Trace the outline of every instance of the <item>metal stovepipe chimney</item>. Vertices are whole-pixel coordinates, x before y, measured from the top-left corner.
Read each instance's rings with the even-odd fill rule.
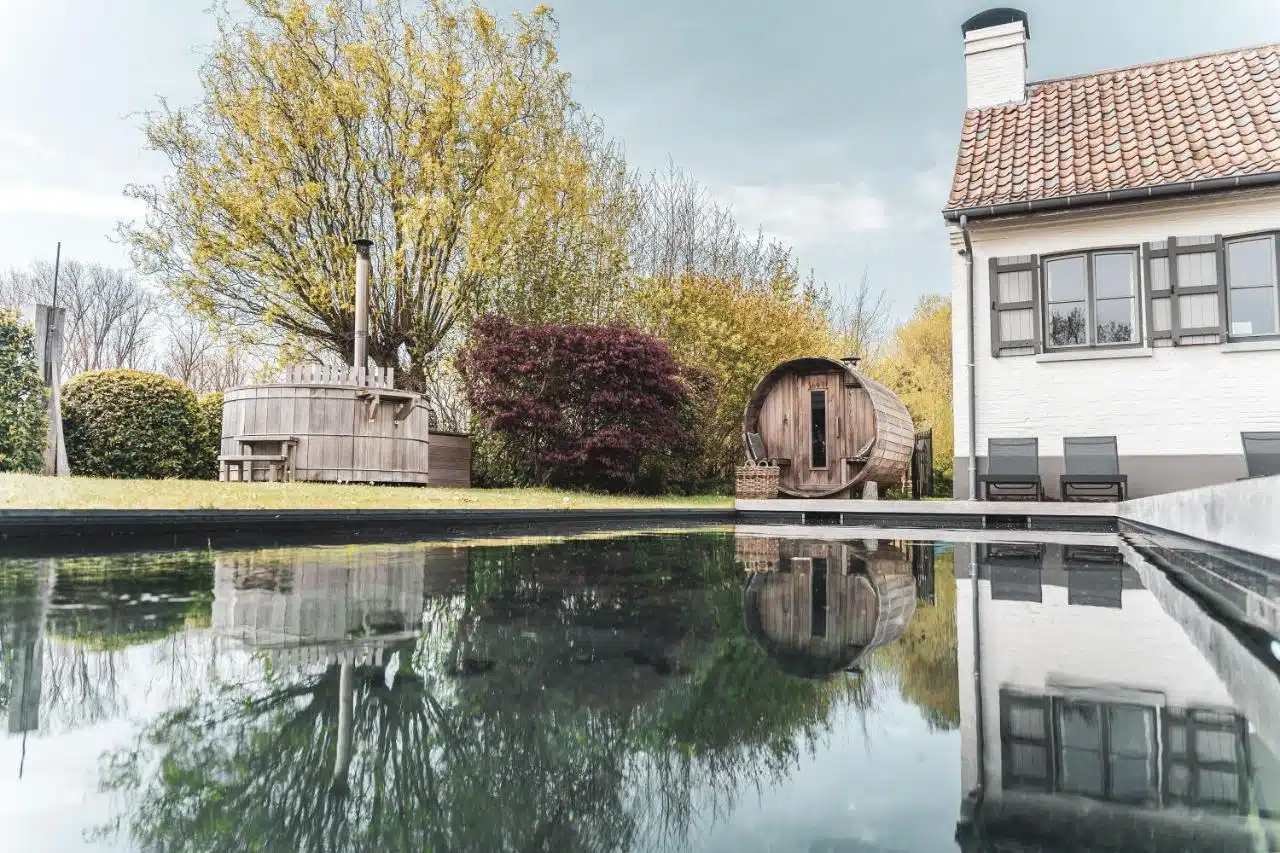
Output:
[[[357,371],[367,370],[369,323],[368,289],[371,270],[371,262],[370,251],[373,241],[362,238],[354,241],[356,249],[355,330],[353,365]]]

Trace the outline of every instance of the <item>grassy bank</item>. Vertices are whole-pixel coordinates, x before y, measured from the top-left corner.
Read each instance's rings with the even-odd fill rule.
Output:
[[[466,489],[434,487],[395,487],[302,483],[225,483],[209,481],[156,480],[120,480],[85,478],[53,478],[20,474],[0,474],[0,509],[56,508],[61,509],[422,509],[504,508],[731,507],[732,499],[725,496],[665,497],[654,498],[596,495],[545,489]]]

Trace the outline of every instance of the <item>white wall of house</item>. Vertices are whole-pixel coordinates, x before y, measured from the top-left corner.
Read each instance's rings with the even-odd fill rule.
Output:
[[[991,258],[1137,245],[1174,236],[1221,234],[1226,236],[1280,228],[1280,190],[1242,191],[1230,196],[1124,204],[1090,210],[972,222],[976,316],[977,457],[985,457],[988,437],[1038,436],[1042,457],[1061,457],[1064,435],[1116,435],[1120,457],[1239,457],[1237,477],[1245,473],[1239,435],[1242,430],[1280,430],[1280,341],[1193,345],[1073,353],[1067,361],[1062,354],[991,356],[989,262]],[[952,227],[955,442],[957,457],[967,456],[970,427],[967,408],[967,287],[960,229]],[[1131,497],[1228,479],[1235,469],[1211,474],[1201,463],[1199,475],[1184,482],[1131,476]],[[965,470],[957,468],[958,494],[965,494]]]

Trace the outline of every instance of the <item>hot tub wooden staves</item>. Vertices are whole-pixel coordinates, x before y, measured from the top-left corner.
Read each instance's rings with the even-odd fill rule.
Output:
[[[824,357],[806,357],[785,362],[772,369],[757,385],[749,399],[744,416],[744,436],[748,457],[755,461],[775,460],[780,467],[779,490],[782,495],[800,498],[846,497],[870,481],[882,486],[900,485],[910,463],[915,437],[914,423],[905,405],[892,391],[855,370],[856,359],[841,361]]]

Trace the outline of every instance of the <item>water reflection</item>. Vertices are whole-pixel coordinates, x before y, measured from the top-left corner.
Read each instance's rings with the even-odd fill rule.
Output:
[[[1068,542],[934,543],[852,538],[835,529],[788,538],[763,528],[724,534],[659,535],[463,546],[418,543],[168,554],[0,563],[0,699],[11,735],[0,743],[4,780],[0,778],[0,813],[21,849],[242,850],[891,850],[1244,849],[1275,814],[1280,708],[1276,679],[1250,648],[1137,553],[1113,537],[1076,537]],[[66,792],[84,806],[37,817],[44,791]]]
[[[1242,641],[1128,546],[980,543],[959,548],[957,605],[960,668],[977,676],[961,690],[963,785],[968,797],[956,838],[964,850],[1197,850],[1256,850],[1275,844],[1276,795],[1280,788],[1275,757],[1280,694],[1276,680]]]

